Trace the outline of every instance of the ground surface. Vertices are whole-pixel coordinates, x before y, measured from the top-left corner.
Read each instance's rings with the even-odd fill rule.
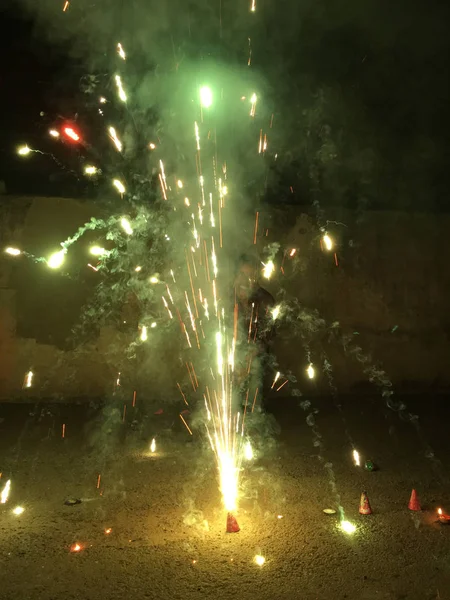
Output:
[[[248,600],[338,599],[385,600],[450,598],[450,528],[435,523],[438,505],[450,510],[450,486],[444,466],[449,464],[450,450],[448,420],[450,415],[446,398],[406,398],[409,410],[420,415],[420,426],[386,409],[381,398],[354,397],[343,400],[343,413],[338,411],[329,397],[316,401],[315,428],[301,407],[280,404],[273,410],[280,432],[255,444],[258,454],[242,475],[243,497],[238,515],[241,533],[224,534],[225,516],[221,508],[211,456],[205,452],[199,437],[190,437],[180,422],[168,415],[135,418],[128,408],[127,425],[116,424],[113,417],[84,406],[22,405],[0,404],[0,491],[8,478],[12,481],[9,501],[0,507],[0,600],[71,599],[95,600],[126,598]],[[347,518],[358,526],[355,534],[349,537],[338,528],[338,517],[323,515],[322,508],[335,507],[339,496]],[[365,458],[372,458],[381,468],[372,474],[352,464],[350,438]],[[365,517],[357,515],[361,490],[366,488],[375,514]],[[411,514],[406,507],[412,487],[416,487],[426,510]],[[157,433],[157,451],[153,456],[148,452],[151,437]],[[267,561],[261,568],[252,561],[256,554],[264,555]],[[82,498],[78,506],[63,505],[67,497]],[[26,508],[22,516],[13,515],[12,509],[19,504]],[[78,542],[83,547],[79,553],[70,552],[71,544]]]

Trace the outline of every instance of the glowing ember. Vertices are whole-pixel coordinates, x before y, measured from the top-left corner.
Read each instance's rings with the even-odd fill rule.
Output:
[[[147,331],[147,327],[146,326],[142,326],[141,330],[141,334],[140,337],[141,341],[147,341],[148,337]]]
[[[25,156],[32,152],[32,150],[26,145],[23,146],[18,148],[17,153],[22,156]]]
[[[151,443],[150,448],[151,453],[154,453],[156,450],[156,443],[155,438],[153,438]]]
[[[19,506],[15,507],[12,512],[14,513],[13,514],[18,516],[22,514],[23,513],[25,509],[23,507]]]
[[[11,485],[11,480],[8,480],[5,485],[1,493],[0,498],[0,502],[1,504],[5,504],[7,501],[9,496]]]
[[[81,551],[82,550],[82,546],[78,543],[74,543],[70,548],[70,551],[76,553]]]
[[[129,222],[126,218],[122,218],[121,221],[121,225],[123,229],[128,235],[132,235],[133,234],[133,230]]]
[[[80,136],[76,133],[74,129],[70,127],[65,127],[64,130],[63,130],[67,137],[68,137],[74,141],[78,141],[80,140]]]
[[[105,534],[108,535],[112,532],[112,528],[109,528],[105,529]]]
[[[65,258],[66,251],[64,249],[59,251],[52,254],[47,261],[47,265],[52,269],[56,269],[62,266],[63,263]]]
[[[84,171],[85,174],[91,176],[89,175],[94,175],[98,173],[98,169],[94,166],[87,165],[89,166],[85,166]]]
[[[30,371],[26,373],[24,380],[24,388],[31,388],[32,385],[33,373],[30,369]]]
[[[105,248],[97,246],[92,246],[89,250],[90,253],[94,256],[100,256],[105,254],[106,252]]]
[[[114,187],[118,190],[120,194],[124,194],[126,190],[125,191],[125,187],[121,181],[117,179],[114,179],[113,182]]]
[[[353,451],[353,456],[354,462],[356,466],[360,466],[360,457],[359,453],[355,448]]]
[[[314,379],[315,375],[315,371],[313,366],[314,365],[310,364],[307,369],[307,374],[309,378],[310,379]]]
[[[266,279],[270,279],[275,270],[275,266],[272,260],[271,260],[266,263],[263,263],[264,267],[263,271],[263,275]]]
[[[277,319],[280,313],[280,311],[281,309],[279,304],[272,309],[271,314],[274,321]]]
[[[265,563],[266,560],[264,556],[260,555],[256,555],[254,558],[254,562],[259,566],[262,567]]]
[[[49,130],[49,135],[55,138],[59,138],[60,135],[58,131],[53,129]]]
[[[126,60],[126,54],[123,48],[121,43],[118,43],[117,46],[119,56],[124,60]]]

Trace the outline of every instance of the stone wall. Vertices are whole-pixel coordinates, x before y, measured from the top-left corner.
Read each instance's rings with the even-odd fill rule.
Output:
[[[267,243],[279,242],[282,248],[296,248],[296,256],[284,262],[285,275],[279,274],[266,285],[275,296],[283,288],[288,297],[295,297],[309,311],[313,310],[342,333],[351,335],[356,343],[372,357],[374,365],[381,363],[395,385],[448,387],[450,383],[448,367],[450,320],[448,309],[450,297],[450,274],[446,264],[450,256],[449,217],[445,215],[413,214],[390,212],[366,212],[363,216],[351,213],[327,214],[329,231],[336,245],[332,252],[320,251],[320,235],[311,218],[290,207],[283,209],[263,209],[260,216],[261,248]],[[96,283],[89,269],[80,267],[89,261],[87,249],[95,241],[95,233],[88,233],[77,250],[78,257],[68,258],[71,276],[61,277],[31,258],[0,255],[0,398],[67,398],[100,396],[112,391],[117,374],[115,365],[105,361],[105,349],[129,342],[117,332],[104,328],[81,352],[70,345],[70,331],[78,319],[84,302]],[[59,248],[60,243],[98,212],[93,205],[59,198],[16,198],[4,196],[1,209],[1,237],[3,246],[17,246],[36,256],[47,256]],[[332,342],[319,338],[333,367],[334,379],[339,388],[346,391],[366,380],[360,364],[346,357],[342,345],[335,338]],[[289,368],[303,380],[307,360],[301,341],[288,335],[290,327],[282,328],[275,344],[281,369]],[[34,374],[32,388],[23,389],[24,376],[31,368]],[[322,360],[321,348],[313,343],[311,349],[315,363]],[[318,390],[326,390],[325,380],[319,376],[315,384]],[[154,368],[157,379],[158,362],[151,359],[148,368]]]

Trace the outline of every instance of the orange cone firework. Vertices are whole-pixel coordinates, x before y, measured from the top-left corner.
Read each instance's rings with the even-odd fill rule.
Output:
[[[361,495],[360,502],[359,510],[359,514],[364,515],[368,515],[372,514],[372,510],[368,499],[367,492],[363,491]]]
[[[421,507],[419,499],[417,493],[415,489],[413,489],[411,495],[410,500],[408,506],[409,510],[414,511],[421,511]]]
[[[235,517],[230,513],[228,513],[227,518],[227,523],[226,532],[228,533],[232,533],[239,532],[240,528]]]

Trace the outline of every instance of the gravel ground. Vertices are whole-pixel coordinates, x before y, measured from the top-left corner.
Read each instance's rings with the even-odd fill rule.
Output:
[[[436,508],[441,506],[450,512],[450,486],[445,469],[450,453],[448,422],[450,415],[448,398],[406,398],[409,410],[420,415],[420,423],[400,420],[396,414],[384,408],[381,398],[352,397],[344,399],[341,414],[327,397],[312,401],[317,411],[314,428],[301,408],[280,400],[266,419],[276,421],[279,431],[271,437],[254,435],[256,457],[242,472],[242,498],[237,516],[242,531],[226,535],[212,456],[204,450],[198,434],[191,438],[178,419],[166,415],[137,417],[137,423],[118,424],[85,406],[0,404],[0,490],[10,477],[12,484],[8,502],[0,506],[0,600],[60,599],[207,599],[339,600],[450,599],[450,528],[436,522]],[[358,527],[354,535],[346,535],[338,528],[338,516],[324,516],[322,508],[336,508],[340,498],[346,517]],[[351,439],[364,459],[371,458],[381,467],[376,473],[355,467],[351,459]],[[366,489],[375,514],[366,517],[357,514],[361,490]],[[412,487],[417,488],[424,510],[413,514],[406,508]],[[81,505],[65,506],[66,497],[81,498]],[[157,450],[153,456],[148,448],[153,435],[157,436]],[[258,553],[267,559],[262,568],[253,561]],[[26,509],[19,517],[11,512],[18,504]],[[73,543],[80,543],[80,552],[69,551]]]

